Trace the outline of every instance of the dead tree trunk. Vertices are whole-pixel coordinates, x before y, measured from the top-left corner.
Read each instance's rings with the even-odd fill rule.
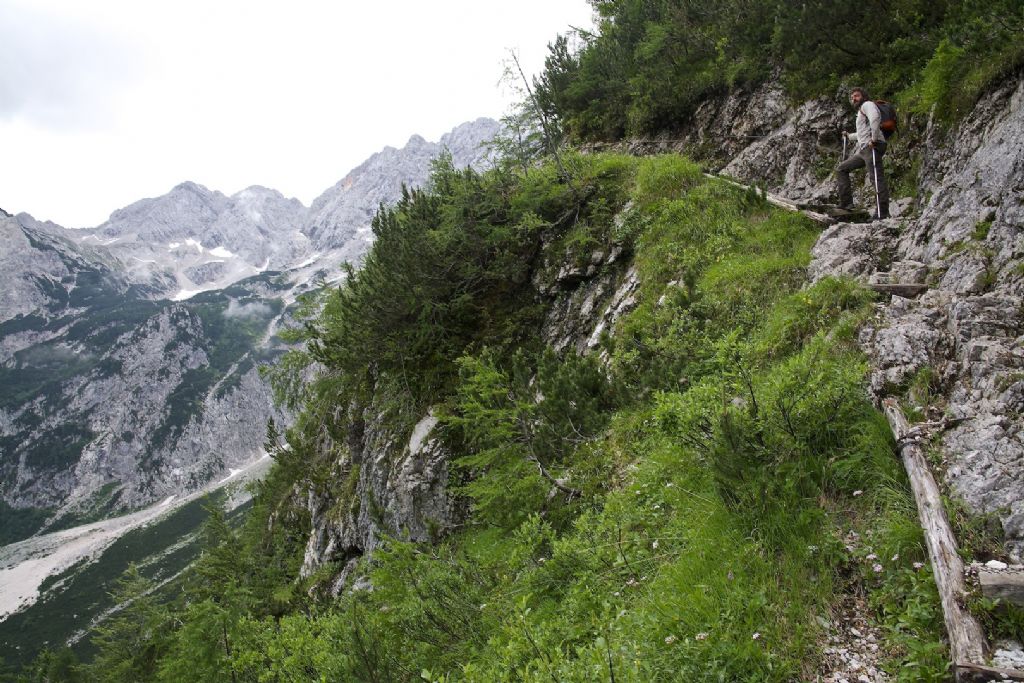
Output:
[[[910,427],[895,398],[888,398],[883,403],[884,411],[899,445],[900,453],[911,483],[935,579],[941,600],[954,668],[958,680],[970,680],[960,674],[961,668],[974,670],[985,661],[986,640],[981,626],[965,606],[966,592],[963,563],[958,554],[958,547],[947,518],[937,485],[920,448],[916,443],[907,439]]]

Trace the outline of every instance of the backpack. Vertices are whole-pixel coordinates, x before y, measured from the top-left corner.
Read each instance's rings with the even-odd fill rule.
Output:
[[[893,104],[884,100],[875,100],[874,102],[878,108],[880,113],[880,120],[879,127],[885,139],[888,140],[898,129],[897,111]]]

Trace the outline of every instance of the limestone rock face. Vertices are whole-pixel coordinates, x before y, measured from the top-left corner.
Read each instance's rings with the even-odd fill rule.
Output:
[[[453,528],[460,518],[454,501],[447,489],[449,456],[434,434],[438,419],[429,412],[406,435],[387,419],[387,413],[376,404],[364,408],[343,449],[331,444],[325,446],[340,453],[334,465],[335,480],[346,482],[344,491],[309,489],[307,505],[311,514],[312,531],[309,538],[301,573],[306,577],[328,561],[339,562],[344,570],[341,579],[345,578],[359,556],[376,548],[384,535],[421,542],[433,540]]]
[[[871,389],[876,398],[901,390],[921,372],[929,372],[945,403],[951,426],[941,435],[947,485],[973,512],[997,514],[1006,535],[1008,552],[1018,560],[1024,551],[1024,296],[1024,82],[1014,79],[985,97],[963,123],[947,133],[930,124],[924,143],[919,195],[928,198],[918,216],[866,225],[839,224],[826,230],[816,246],[810,270],[813,279],[839,273],[865,279],[883,270],[896,282],[928,282],[930,290],[915,300],[894,297],[879,304],[877,318],[862,333],[861,342],[872,359]]]
[[[443,136],[438,143],[429,142],[418,135],[413,135],[402,149],[388,147],[372,156],[312,202],[304,230],[314,249],[321,252],[344,248],[345,260],[355,260],[364,255],[372,241],[370,223],[379,206],[393,204],[400,199],[402,186],[419,187],[428,180],[432,161],[447,149],[456,168],[471,167],[481,170],[490,162],[492,156],[484,144],[499,132],[500,124],[490,119],[483,118],[459,126]]]

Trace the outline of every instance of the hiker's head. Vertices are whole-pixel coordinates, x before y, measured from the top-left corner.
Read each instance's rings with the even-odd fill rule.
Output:
[[[859,108],[863,102],[869,99],[867,93],[863,88],[858,87],[852,89],[850,92],[850,101],[855,108]]]

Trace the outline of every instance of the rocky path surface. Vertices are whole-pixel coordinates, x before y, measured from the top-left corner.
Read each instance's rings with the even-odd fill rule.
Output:
[[[830,625],[827,643],[823,650],[822,666],[823,672],[822,683],[880,683],[891,680],[881,667],[883,652],[881,647],[882,635],[871,619],[869,609],[862,596],[856,593],[848,593],[837,607]]]

